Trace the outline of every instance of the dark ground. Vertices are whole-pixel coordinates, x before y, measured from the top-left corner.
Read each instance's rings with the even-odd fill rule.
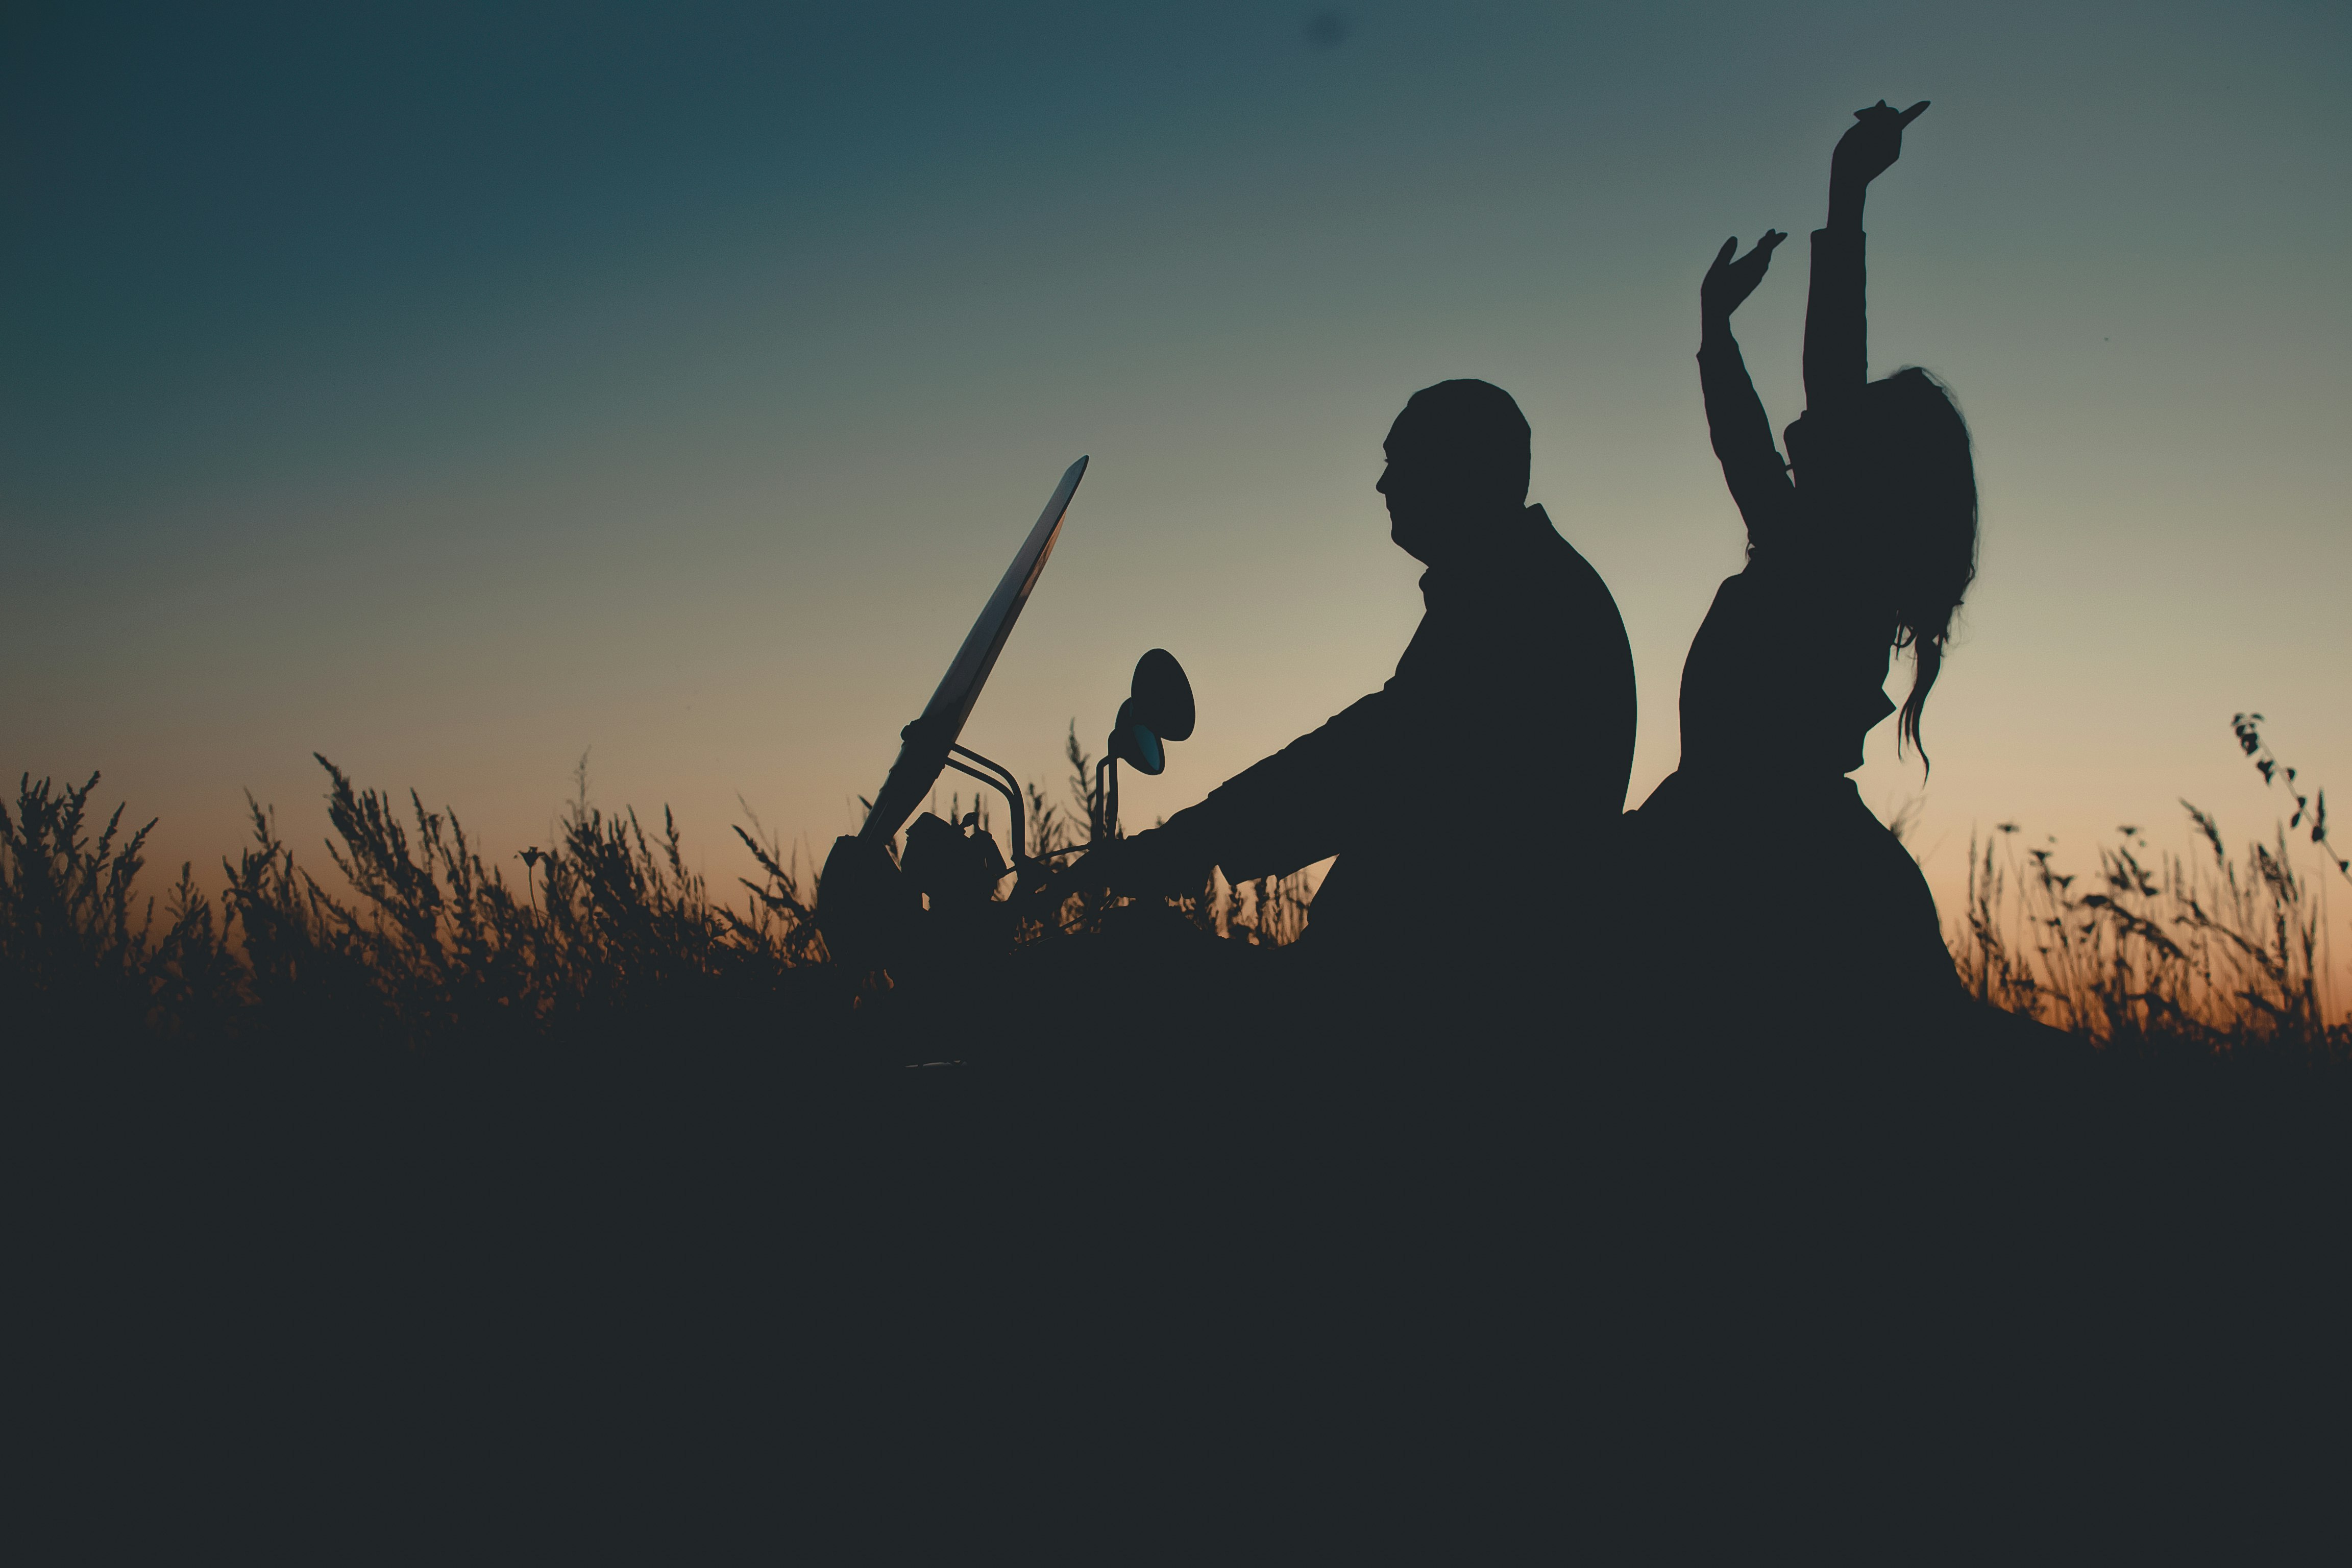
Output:
[[[2231,1508],[2238,1547],[2289,1539],[2341,1479],[2346,1073],[2282,1062],[2126,1058],[2034,1037],[1964,1052],[1815,1047],[1819,1031],[1706,1040],[1585,1036],[1557,1021],[1454,1027],[1386,1003],[1311,1023],[1264,1004],[1202,1046],[1180,998],[1155,1003],[1161,1022],[1089,1030],[1087,1016],[1150,1016],[1115,984],[1080,1005],[965,1040],[960,1065],[918,1067],[896,1026],[767,1040],[623,1020],[602,1040],[404,1049],[318,1038],[235,1047],[78,1038],[68,1017],[9,1050],[19,1340],[39,1487],[89,1558],[144,1534],[251,1555],[530,1557],[582,1531],[623,1555],[902,1559],[943,1540],[960,1555],[1199,1560],[1682,1556],[1716,1541],[1891,1558],[2008,1553],[2018,1521],[2064,1514],[2104,1544]]]

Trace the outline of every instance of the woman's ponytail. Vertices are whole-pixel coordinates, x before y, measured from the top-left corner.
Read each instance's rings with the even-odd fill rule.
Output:
[[[1870,385],[1877,470],[1889,491],[1885,497],[1895,616],[1894,647],[1913,651],[1914,683],[1898,718],[1898,756],[1907,743],[1927,760],[1920,737],[1921,718],[1951,635],[1952,620],[1976,572],[1979,517],[1970,436],[1965,421],[1945,385],[1920,367],[1909,366]]]

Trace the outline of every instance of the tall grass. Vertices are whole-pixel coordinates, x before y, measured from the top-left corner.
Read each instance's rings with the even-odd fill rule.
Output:
[[[1980,1000],[2114,1047],[2161,1047],[2221,1053],[2282,1049],[2341,1058],[2352,1055],[2352,1018],[2334,994],[2328,883],[2352,883],[2352,870],[2329,840],[2323,792],[2316,803],[2296,793],[2291,818],[2234,857],[2214,816],[2183,800],[2197,847],[2185,854],[2156,850],[2138,826],[2120,826],[2116,844],[2100,848],[2093,873],[2063,871],[2051,847],[2027,847],[2015,823],[1971,839],[1968,905],[1950,938],[1957,967],[1967,988]],[[2268,782],[2295,790],[2295,770],[2281,766],[2259,736],[2260,715],[2238,715],[2232,724],[2240,744]],[[2298,856],[2322,858],[2317,887],[2297,864]]]
[[[674,818],[650,835],[634,810],[608,817],[577,795],[551,848],[524,851],[515,877],[484,860],[456,816],[358,786],[325,758],[331,859],[343,890],[324,884],[296,861],[270,813],[248,799],[252,841],[223,868],[226,885],[216,904],[184,865],[161,907],[135,896],[149,825],[124,836],[121,807],[94,830],[90,805],[98,774],[78,786],[22,779],[13,816],[0,806],[0,992],[12,1013],[95,1034],[134,1026],[158,1034],[232,1037],[317,1030],[415,1041],[455,1035],[528,1037],[652,1013],[688,1017],[722,1009],[755,1016],[782,997],[805,1002],[833,979],[796,866],[738,827],[762,873],[739,904],[720,900],[686,863]]]
[[[0,805],[0,1008],[58,1033],[198,1038],[368,1038],[407,1043],[703,1029],[785,1041],[849,1013],[859,987],[831,963],[814,921],[815,881],[757,825],[734,829],[761,872],[722,897],[688,866],[671,814],[652,832],[632,809],[610,816],[587,803],[584,765],[551,846],[488,864],[456,815],[362,787],[320,757],[328,783],[329,880],[297,864],[270,812],[249,800],[251,838],[210,895],[184,864],[160,899],[139,895],[150,824],[126,831],[122,806],[96,821],[97,774],[77,786],[22,779],[13,812]],[[2009,824],[1971,845],[1969,900],[1949,937],[1958,973],[1978,999],[2112,1046],[2352,1056],[2352,1019],[2331,993],[2326,888],[2314,889],[2294,858],[2325,852],[2325,878],[2352,879],[2327,837],[2324,802],[2297,795],[2291,820],[2236,858],[2213,816],[2185,802],[2200,847],[2190,855],[2158,853],[2138,827],[2125,828],[2091,874],[2072,874]],[[1171,905],[1197,929],[1230,942],[1284,946],[1303,931],[1313,889],[1301,876],[1232,885],[1217,878]],[[1029,854],[1055,860],[1101,834],[1091,792],[1094,763],[1071,731],[1067,804],[1029,786],[1024,811]],[[1030,942],[1100,928],[1118,900],[1081,887],[1014,935]],[[2296,778],[2261,742],[2258,716],[2238,716],[2238,741],[2266,778],[2294,793]],[[985,832],[987,801],[949,811]],[[1476,923],[1478,910],[1441,910],[1430,918]]]
[[[2331,1004],[2321,900],[2292,865],[2284,828],[2270,844],[2255,841],[2242,864],[2230,854],[2213,816],[2187,805],[2203,853],[2158,852],[2137,827],[2123,830],[2116,844],[2100,848],[2094,874],[2063,872],[2049,847],[2024,848],[2013,824],[1971,844],[1969,904],[1954,945],[1956,964],[1969,992],[1988,1003],[2109,1044],[2164,1040],[2221,1051],[2289,1044],[2342,1054],[2352,1043],[2352,1028]]]

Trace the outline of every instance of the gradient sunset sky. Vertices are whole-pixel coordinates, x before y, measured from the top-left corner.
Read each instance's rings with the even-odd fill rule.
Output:
[[[1683,654],[1743,537],[1708,448],[1696,370],[1698,279],[1724,237],[1797,234],[1738,326],[1775,426],[1797,415],[1806,231],[1822,222],[1828,153],[1855,107],[1934,100],[1870,201],[1873,370],[1920,363],[1950,383],[1973,425],[1983,501],[1982,571],[1924,726],[1933,778],[1874,731],[1860,787],[1884,814],[1923,794],[1914,841],[1949,921],[1971,832],[2014,821],[2082,866],[2120,823],[2181,846],[2186,795],[2243,841],[2284,814],[2230,741],[2231,713],[2259,709],[2281,753],[2352,805],[2352,8],[2339,3],[1691,5],[625,6],[12,5],[0,20],[0,769],[80,779],[161,822],[154,859],[209,866],[238,843],[249,789],[321,869],[321,752],[360,780],[454,806],[498,856],[544,839],[583,751],[597,804],[674,808],[709,873],[732,877],[741,810],[819,854],[857,811],[1066,464],[1093,457],[1060,546],[964,737],[1025,776],[1058,783],[1066,723],[1097,746],[1139,652],[1164,645],[1192,671],[1202,718],[1163,776],[1125,791],[1130,825],[1185,804],[1386,679],[1418,618],[1417,565],[1389,544],[1375,482],[1387,424],[1415,387],[1475,375],[1512,391],[1536,431],[1533,496],[1612,585],[1633,641],[1643,711],[1631,805],[1674,767]],[[1398,801],[1397,838],[1542,831],[1548,781],[1514,775],[1503,735],[1444,805]],[[1763,889],[1789,846],[1725,844],[1730,883]]]

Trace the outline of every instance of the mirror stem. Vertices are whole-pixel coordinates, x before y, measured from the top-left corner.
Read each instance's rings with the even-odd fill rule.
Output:
[[[1027,863],[1024,805],[1017,781],[1009,769],[958,743],[950,745],[947,766],[995,787],[1005,797],[1009,810],[1012,849],[1011,865],[1016,871]],[[958,757],[981,765],[977,768],[968,765]],[[980,768],[992,770],[984,773]]]
[[[1107,755],[1097,763],[1092,805],[1094,819],[1093,827],[1102,842],[1107,843],[1117,837],[1118,793],[1118,763],[1115,756]]]

